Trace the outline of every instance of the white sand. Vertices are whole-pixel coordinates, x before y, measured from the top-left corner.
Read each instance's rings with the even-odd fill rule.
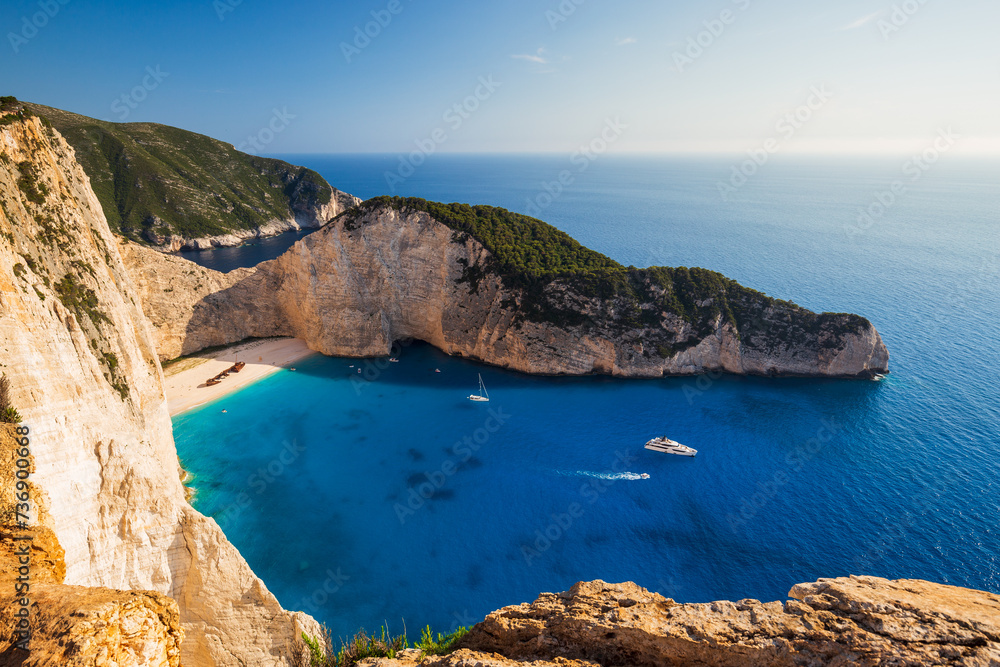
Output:
[[[223,351],[204,355],[195,355],[165,368],[165,389],[170,415],[175,415],[214,400],[246,386],[282,368],[292,366],[294,362],[315,353],[307,347],[304,340],[295,338],[276,338],[249,342],[231,347]],[[247,364],[240,373],[232,373],[219,384],[209,387],[204,382],[232,366],[237,358]]]

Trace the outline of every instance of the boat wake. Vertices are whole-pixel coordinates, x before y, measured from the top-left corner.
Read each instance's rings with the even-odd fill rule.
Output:
[[[604,472],[603,473],[586,471],[557,471],[558,474],[564,476],[583,476],[609,480],[633,480],[650,479],[649,474],[645,473],[624,472],[620,473]]]

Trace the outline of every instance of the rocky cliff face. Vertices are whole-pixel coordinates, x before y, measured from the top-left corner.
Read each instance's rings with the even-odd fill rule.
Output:
[[[535,665],[539,667],[563,665],[711,667],[924,666],[937,665],[987,667],[1000,666],[1000,595],[912,580],[891,581],[872,577],[849,577],[793,586],[790,601],[762,603],[756,600],[681,605],[633,584],[579,583],[568,592],[542,595],[533,603],[507,607],[489,615],[461,641],[462,651],[420,663],[427,667],[443,667]],[[409,667],[415,661],[382,659],[361,662],[368,667]]]
[[[152,333],[94,192],[65,140],[34,117],[0,127],[0,361],[12,384],[12,398],[31,431],[36,467],[32,482],[46,500],[52,530],[64,556],[65,584],[126,590],[151,590],[176,599],[185,636],[183,658],[185,665],[283,665],[297,645],[302,628],[315,631],[315,623],[304,615],[285,612],[214,523],[185,503]]]
[[[386,356],[395,341],[412,338],[426,341],[449,353],[529,373],[578,375],[592,373],[637,377],[655,377],[722,371],[740,374],[865,377],[888,370],[888,351],[869,321],[852,315],[816,314],[743,289],[730,305],[739,308],[740,319],[711,312],[712,300],[725,296],[706,292],[687,319],[653,301],[637,304],[582,291],[570,281],[553,280],[532,300],[494,267],[492,254],[476,239],[446,226],[425,212],[382,206],[342,217],[296,244],[276,261],[224,275],[132,246],[122,250],[156,328],[160,358],[170,358],[250,336],[292,335],[304,338],[313,349],[332,356]],[[638,271],[641,290],[653,295],[662,290],[650,276]]]

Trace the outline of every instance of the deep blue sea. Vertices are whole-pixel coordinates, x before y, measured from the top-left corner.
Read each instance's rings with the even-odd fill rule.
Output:
[[[400,349],[398,363],[313,357],[225,399],[173,419],[182,464],[195,475],[196,508],[215,518],[285,607],[307,610],[341,636],[388,622],[392,630],[469,625],[499,606],[532,600],[542,591],[562,591],[578,580],[634,581],[681,601],[752,598],[782,600],[794,583],[850,574],[924,579],[1000,592],[1000,165],[945,156],[915,182],[902,172],[905,160],[782,159],[766,166],[724,200],[717,189],[733,166],[725,159],[602,156],[584,172],[559,156],[434,156],[393,192],[383,174],[398,164],[397,156],[282,156],[314,168],[337,187],[362,197],[388,193],[496,205],[538,216],[624,264],[701,266],[719,271],[751,287],[816,310],[857,312],[873,320],[891,351],[891,376],[880,382],[721,377],[651,380],[529,377],[450,358],[419,342]],[[641,444],[661,433],[700,450],[695,460],[647,452]],[[485,405],[464,400],[477,387],[480,372],[493,400]],[[882,210],[874,205],[897,179],[907,188]],[[573,181],[552,199],[541,196],[565,169]],[[858,225],[859,207],[877,214]]]

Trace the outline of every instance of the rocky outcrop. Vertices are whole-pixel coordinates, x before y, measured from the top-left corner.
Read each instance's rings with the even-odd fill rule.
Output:
[[[595,664],[603,666],[746,667],[890,666],[911,667],[938,665],[984,667],[1000,666],[1000,595],[912,580],[891,581],[872,577],[826,579],[793,587],[788,602],[739,601],[681,605],[633,584],[579,583],[566,593],[541,595],[534,603],[507,607],[491,614],[460,641],[464,651],[419,663],[428,667]],[[409,667],[414,661],[382,659],[361,663],[370,666]]]
[[[286,665],[300,643],[302,629],[316,634],[316,623],[305,615],[285,612],[213,521],[194,511],[185,500],[152,331],[141,309],[140,300],[88,180],[65,140],[34,117],[0,127],[0,362],[11,381],[13,400],[29,429],[36,463],[31,483],[45,501],[55,539],[63,553],[66,585],[155,592],[176,599],[184,632],[183,661],[185,665]]]
[[[32,632],[28,650],[18,647],[7,631],[0,635],[0,665],[16,665],[23,667],[94,667],[98,665],[114,665],[118,667],[179,667],[183,637],[177,603],[168,597],[154,592],[118,591],[101,588],[40,584],[32,587],[30,608]],[[0,624],[5,628],[17,627],[17,619],[14,614],[19,607],[9,595],[0,595]]]
[[[410,649],[394,659],[382,658],[370,658],[357,662],[358,667],[422,667],[601,667],[600,663],[589,660],[576,660],[557,657],[552,660],[513,660],[496,653],[486,653],[461,649],[445,656],[421,657],[421,651]]]
[[[37,470],[31,448],[26,449],[19,446],[14,424],[0,424],[0,582],[14,582],[19,575],[18,571],[23,557],[27,557],[31,567],[31,581],[38,583],[63,583],[66,574],[65,553],[53,529],[54,523],[47,494],[32,479]],[[28,500],[28,515],[33,519],[26,525],[19,513],[26,492]],[[26,471],[27,479],[18,479],[17,470]],[[18,461],[27,462],[27,466],[18,466]]]
[[[47,493],[32,480],[37,473],[29,435],[27,448],[20,442],[14,425],[0,423],[0,624],[5,630],[0,636],[0,665],[39,667],[53,665],[90,666],[100,664],[127,666],[178,667],[182,636],[177,602],[164,595],[150,591],[138,592],[62,585],[66,575],[65,554],[56,536]],[[22,622],[30,628],[30,637],[12,631],[22,627]],[[19,479],[14,471],[24,471],[28,479]],[[28,511],[19,505],[24,499],[27,493]],[[22,522],[25,512],[29,518],[27,525]]]
[[[524,293],[493,268],[492,253],[470,234],[460,234],[425,212],[381,206],[343,217],[297,243],[278,259],[224,275],[132,246],[122,250],[157,332],[157,348],[164,359],[252,336],[289,335],[304,338],[312,349],[332,356],[386,356],[396,340],[421,339],[449,353],[528,373],[581,375],[595,373],[634,377],[656,377],[722,371],[736,374],[865,377],[888,371],[888,352],[877,331],[866,319],[851,315],[817,314],[743,289],[745,316],[739,325],[719,314],[688,320],[653,303],[638,305],[649,321],[639,322],[621,314],[631,304],[582,292],[569,281],[553,280],[544,289],[543,306],[559,313],[571,313],[563,319],[530,314]],[[643,288],[653,294],[660,288],[648,278]],[[712,293],[697,305],[710,311]]]

